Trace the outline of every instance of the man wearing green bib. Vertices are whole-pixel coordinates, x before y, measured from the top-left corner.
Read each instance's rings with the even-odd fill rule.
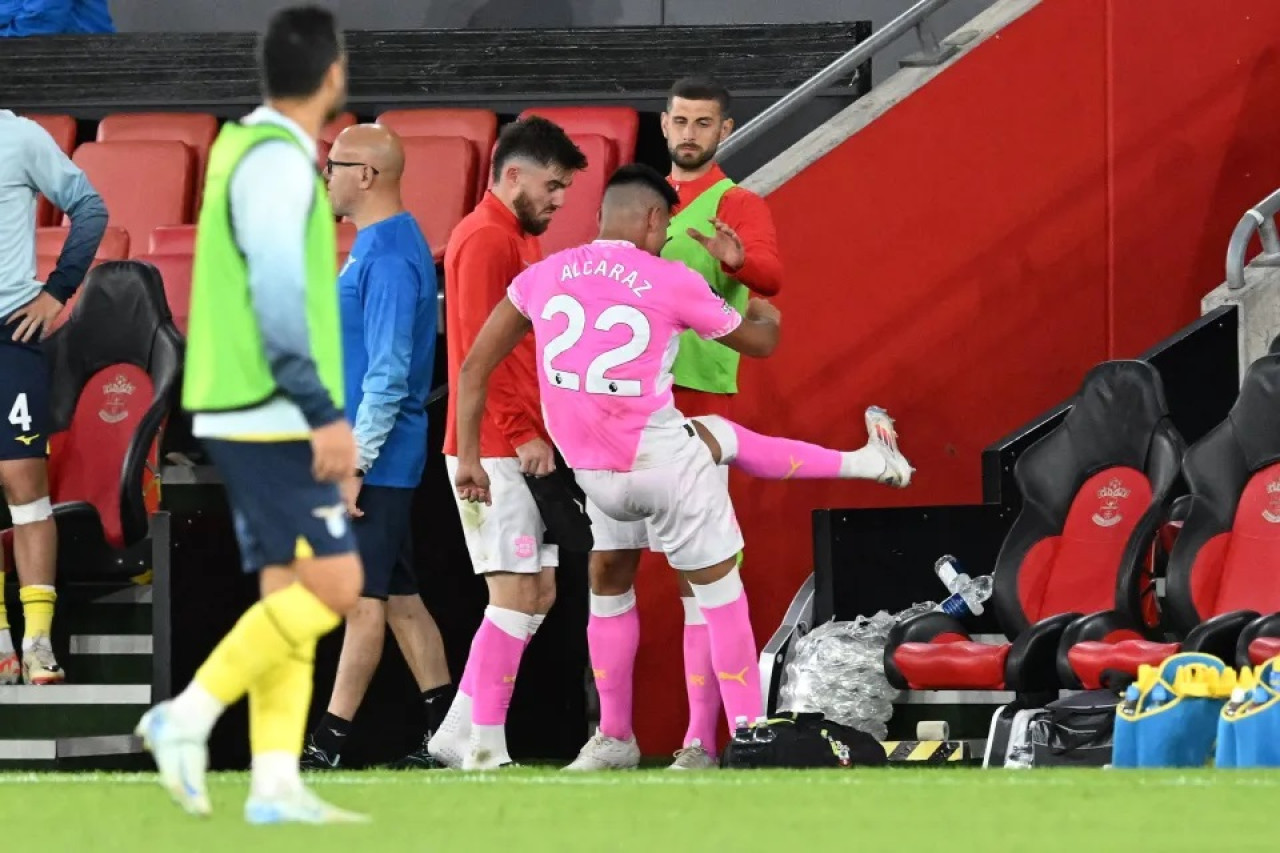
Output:
[[[738,310],[743,311],[750,296],[773,297],[781,289],[782,273],[774,224],[764,199],[730,180],[715,161],[718,148],[733,130],[730,93],[709,77],[689,77],[674,83],[661,121],[673,167],[668,179],[681,200],[672,217],[662,257],[681,261],[705,278],[712,289]],[[714,766],[721,703],[705,622],[684,575],[677,573],[685,616],[683,648],[690,719],[682,748],[677,754],[672,769],[700,769]],[[737,391],[739,353],[719,343],[685,331],[672,369],[676,407],[686,416],[715,415],[729,417],[732,397]],[[721,467],[721,475],[728,481],[728,467]]]
[[[252,824],[353,822],[364,819],[326,804],[302,785],[298,764],[310,701],[316,641],[334,628],[359,599],[363,575],[338,483],[355,473],[358,455],[352,431],[343,414],[344,381],[336,269],[335,222],[324,183],[316,168],[316,136],[345,103],[346,66],[341,37],[331,13],[320,7],[299,7],[275,13],[258,48],[266,104],[239,121],[227,122],[211,150],[196,240],[182,403],[223,481],[231,507],[244,571],[258,574],[261,597],[221,641],[180,696],[154,706],[136,728],[154,757],[163,786],[185,811],[202,816],[212,811],[205,782],[208,735],[225,708],[248,695],[252,769],[245,819]]]

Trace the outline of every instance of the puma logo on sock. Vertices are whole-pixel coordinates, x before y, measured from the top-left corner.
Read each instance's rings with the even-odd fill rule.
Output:
[[[735,674],[722,672],[717,673],[719,680],[728,682],[729,681],[735,681],[741,684],[745,687],[745,675],[749,668],[750,667],[744,667],[741,671]]]

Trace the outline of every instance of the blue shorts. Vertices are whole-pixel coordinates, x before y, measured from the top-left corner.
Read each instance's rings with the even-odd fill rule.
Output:
[[[315,481],[312,472],[312,451],[308,441],[260,442],[206,439],[202,441],[224,484],[232,511],[244,572],[255,573],[265,567],[287,567],[300,559],[348,554],[356,551],[355,539],[337,485]]]
[[[361,490],[357,505],[366,515],[354,520],[353,525],[364,572],[363,597],[385,600],[389,595],[411,595],[419,592],[412,560],[411,516],[415,489],[365,485]]]
[[[0,461],[47,457],[50,422],[49,397],[50,382],[48,365],[42,349],[38,346],[16,343],[11,340],[14,326],[0,323]]]

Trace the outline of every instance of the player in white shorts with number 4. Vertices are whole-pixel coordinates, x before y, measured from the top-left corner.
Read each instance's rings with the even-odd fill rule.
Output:
[[[610,769],[636,766],[640,753],[631,730],[632,668],[640,633],[632,582],[650,531],[674,568],[686,573],[708,627],[714,667],[727,718],[756,719],[763,711],[756,647],[735,558],[743,543],[728,491],[715,466],[725,462],[761,478],[861,478],[905,487],[913,470],[898,449],[892,422],[880,408],[867,409],[868,444],[847,454],[790,439],[761,436],[719,416],[688,419],[674,408],[670,371],[680,333],[689,328],[751,357],[768,357],[778,343],[780,314],[764,300],[752,299],[743,318],[685,265],[657,257],[664,242],[676,192],[650,167],[634,164],[620,168],[609,181],[602,206],[600,240],[553,255],[517,276],[477,338],[459,374],[457,413],[458,461],[455,483],[460,499],[488,503],[495,485],[479,461],[480,423],[490,372],[532,327],[540,366],[539,380],[546,427],[593,505],[592,589],[588,644],[602,711],[599,728],[570,769]],[[605,577],[594,570],[603,560],[615,568]]]

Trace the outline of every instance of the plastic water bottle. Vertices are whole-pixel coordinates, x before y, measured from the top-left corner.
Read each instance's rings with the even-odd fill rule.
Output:
[[[969,612],[976,616],[984,612],[983,602],[990,598],[993,588],[993,579],[991,575],[985,575],[975,579],[970,577],[960,569],[958,560],[952,555],[944,555],[935,563],[934,571],[951,595],[959,595]],[[943,607],[939,607],[944,612],[949,612]]]
[[[745,716],[736,716],[735,721],[734,741],[749,742],[751,739],[751,734],[748,725],[748,718]]]
[[[752,731],[752,740],[756,743],[767,743],[772,741],[776,738],[776,734],[768,724],[766,716],[759,716],[755,722]]]

